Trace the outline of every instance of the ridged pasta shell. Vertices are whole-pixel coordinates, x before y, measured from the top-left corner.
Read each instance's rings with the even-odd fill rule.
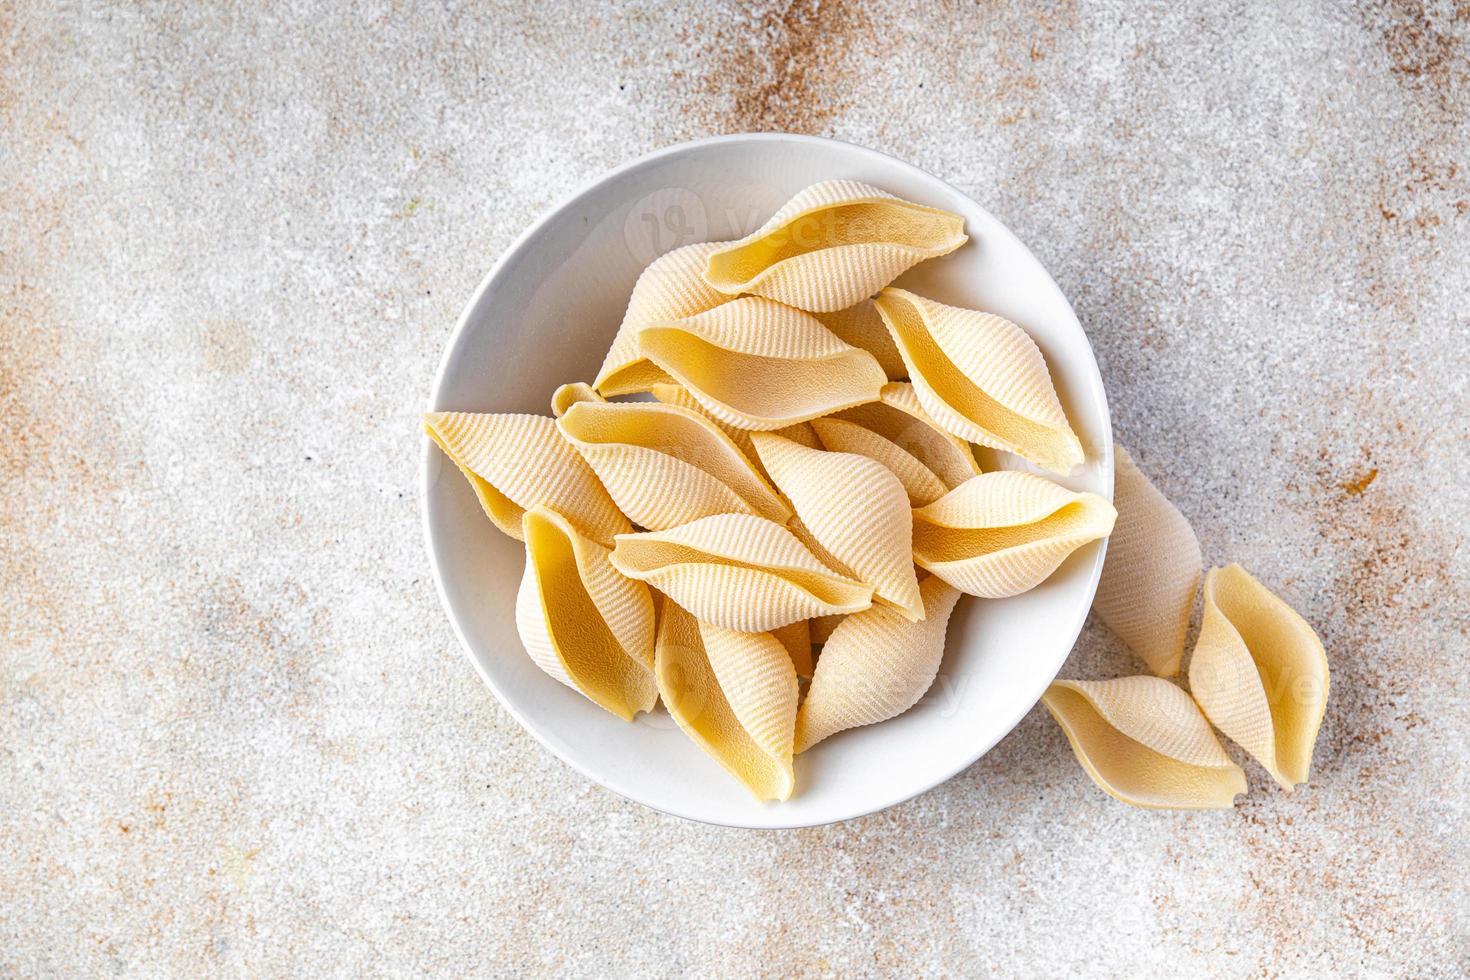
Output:
[[[827,450],[856,453],[875,459],[893,472],[903,484],[913,507],[926,505],[981,471],[968,443],[941,429],[924,411],[911,384],[895,382],[881,388],[878,401],[851,408],[810,422]]]
[[[697,744],[761,800],[788,800],[795,786],[792,758],[793,734],[799,684],[785,649],[769,633],[743,634],[701,624],[674,602],[664,602],[654,663],[659,693],[675,722]]]
[[[1125,449],[1115,443],[1116,472],[1114,502],[1118,512],[1093,608],[1113,632],[1159,676],[1173,676],[1179,672],[1191,612],[1203,570],[1199,543],[1188,521],[1135,465]]]
[[[884,465],[864,456],[810,449],[771,433],[754,433],[751,437],[763,465],[781,492],[791,501],[803,525],[829,554],[858,580],[874,587],[875,598],[897,607],[910,620],[923,617],[923,607],[912,559],[912,513],[904,486]]]
[[[907,377],[907,369],[888,330],[871,299],[865,298],[857,304],[838,311],[814,314],[824,325],[846,343],[865,350],[874,356],[890,380],[900,380]]]
[[[970,595],[1000,599],[1030,590],[1050,576],[1067,556],[1084,544],[1108,536],[1117,514],[1111,504],[1095,494],[1074,492],[1035,475],[1014,471],[1002,471],[975,476],[933,503],[914,511],[914,562]]]
[[[752,293],[812,312],[828,312],[847,308],[870,296],[920,261],[949,253],[965,243],[964,222],[958,215],[902,200],[870,185],[848,179],[817,183],[796,194],[759,229],[746,238],[721,245],[709,255],[705,273],[706,282],[725,293]]]
[[[551,400],[551,406],[552,414],[558,418],[564,414],[571,406],[580,402],[594,402],[598,403],[606,401],[591,386],[583,382],[574,382],[561,385],[554,391]]]
[[[652,668],[656,622],[649,587],[620,575],[609,562],[609,550],[581,535],[562,517],[542,507],[525,512],[524,525],[527,561],[516,603],[516,625],[527,652],[542,670],[617,716],[630,721],[637,712],[651,710],[658,696]]]
[[[611,561],[624,575],[646,582],[704,622],[743,632],[764,632],[815,616],[859,611],[871,605],[872,588],[840,575],[821,562],[785,527],[754,515],[722,513],[663,531],[619,535]]]
[[[812,652],[812,633],[810,620],[801,620],[788,625],[771,630],[770,634],[778,640],[787,651],[794,669],[799,676],[809,678],[813,674],[814,664]]]
[[[434,412],[423,415],[424,430],[467,477],[486,514],[499,529],[518,540],[522,539],[522,516],[527,509],[542,505],[569,519],[578,530],[603,544],[611,544],[613,536],[631,530],[631,526],[582,457],[562,438],[552,418],[531,415]]]
[[[655,402],[585,402],[571,406],[557,424],[563,436],[587,461],[622,512],[641,528],[664,529],[719,513],[753,513],[784,524],[792,513],[742,452],[717,426],[697,412]]]
[[[796,752],[802,752],[831,735],[850,728],[877,723],[899,715],[917,703],[933,683],[943,657],[948,621],[960,593],[936,577],[928,576],[920,586],[924,616],[920,622],[911,621],[892,608],[880,606],[844,618],[826,642],[796,722]]]
[[[871,354],[843,342],[810,315],[767,299],[745,296],[702,313],[679,320],[653,322],[639,330],[641,351],[688,390],[709,414],[735,427],[751,430],[774,430],[876,399],[887,377]]]
[[[1317,634],[1304,619],[1239,565],[1212,569],[1205,578],[1203,622],[1189,666],[1190,690],[1212,724],[1252,755],[1288,791],[1308,779],[1314,745],[1324,715],[1330,680],[1325,650]]]
[[[714,424],[729,437],[747,458],[758,466],[759,462],[750,438],[750,430],[738,428],[710,414],[691,393],[680,384],[671,381],[652,386],[650,392],[659,402],[697,412]],[[821,443],[811,422],[802,422],[771,431],[812,448],[821,448]]]
[[[1042,353],[1031,338],[1015,324],[994,314],[948,306],[900,289],[888,288],[874,301],[897,345],[924,410],[941,426],[956,436],[982,445],[1015,453],[1053,472],[1065,474],[1084,461],[1085,454],[1062,409]]]
[[[1212,809],[1233,807],[1235,796],[1248,790],[1244,772],[1227,755],[1189,695],[1169,681],[1150,675],[1100,681],[1055,681],[1041,699],[1065,733],[1079,763],[1096,784],[1115,798],[1135,806],[1158,809]]]
[[[623,320],[593,385],[604,397],[646,391],[654,384],[671,380],[665,373],[647,360],[640,352],[637,336],[640,327],[652,322],[676,320],[703,312],[732,298],[716,289],[703,279],[706,258],[723,243],[696,243],[675,249],[656,259],[646,267],[635,284]]]
[[[826,567],[845,577],[855,577],[851,569],[829,552],[804,524],[799,517],[794,517],[785,524],[787,529]]]
[[[841,614],[815,617],[810,622],[810,638],[813,645],[824,645],[841,622],[848,617]]]

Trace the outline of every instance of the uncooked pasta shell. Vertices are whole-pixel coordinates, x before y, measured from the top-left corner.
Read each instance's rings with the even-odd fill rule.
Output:
[[[659,402],[695,411],[713,423],[725,433],[751,462],[759,466],[759,460],[750,439],[751,431],[737,427],[709,413],[700,402],[681,385],[673,381],[652,385],[650,392]],[[821,443],[811,422],[802,422],[771,431],[811,448],[821,448]]]
[[[1028,591],[1049,577],[1067,556],[1081,546],[1109,535],[1117,513],[1109,502],[1095,494],[1074,492],[1037,476],[1012,470],[977,475],[931,504],[914,511],[914,561],[966,593],[986,598],[1002,598]]]
[[[651,710],[658,696],[652,667],[655,626],[653,601],[647,586],[620,575],[609,562],[610,551],[580,534],[564,518],[542,507],[525,512],[524,525],[527,561],[516,603],[516,625],[527,652],[542,670],[612,713],[629,721],[638,712]]]
[[[935,680],[943,655],[948,622],[959,593],[937,577],[929,576],[920,586],[924,617],[916,623],[890,607],[878,606],[843,619],[827,640],[796,722],[796,751],[802,752],[836,732],[883,721],[899,715],[919,701]]]
[[[741,634],[700,623],[674,602],[664,602],[655,657],[655,671],[660,696],[677,724],[693,741],[761,800],[788,800],[795,786],[792,758],[794,719],[797,711],[798,681],[785,648],[768,633]]]
[[[774,430],[876,399],[887,377],[871,354],[845,343],[810,315],[770,300],[747,295],[685,319],[652,322],[638,333],[641,351],[688,390],[709,414],[735,427],[750,430]]]
[[[952,252],[966,241],[963,218],[948,212],[904,201],[870,185],[848,179],[817,183],[798,193],[749,237],[720,246],[709,255],[704,277],[712,287],[728,293],[750,293],[813,312],[839,311],[866,299],[918,262]]]
[[[792,513],[729,437],[704,416],[693,411],[655,402],[584,402],[571,406],[557,424],[563,436],[587,461],[622,512],[636,524],[648,529],[664,529],[718,513],[753,513],[784,524]]]
[[[981,471],[968,443],[940,428],[924,411],[911,384],[895,382],[881,388],[878,401],[851,408],[810,422],[827,450],[858,453],[877,460],[893,472],[903,484],[914,507],[926,505]]]
[[[561,385],[553,392],[551,403],[552,414],[559,418],[573,405],[582,402],[595,402],[599,403],[605,401],[599,393],[589,385],[583,382],[574,382]]]
[[[912,559],[912,514],[907,494],[896,476],[880,463],[864,456],[810,449],[771,433],[756,433],[751,436],[764,467],[783,494],[791,501],[804,527],[838,563],[858,580],[874,587],[875,598],[891,604],[912,621],[924,615]]]
[[[605,396],[647,391],[653,384],[670,381],[666,374],[648,361],[639,350],[637,335],[640,328],[650,322],[679,319],[705,311],[732,298],[709,285],[702,275],[707,258],[722,243],[696,243],[676,249],[660,257],[647,266],[635,284],[626,312],[593,386]]]
[[[811,628],[810,632],[811,642],[814,646],[825,644],[837,627],[847,617],[843,615],[818,616],[810,620]]]
[[[871,605],[872,588],[837,573],[816,558],[786,527],[753,515],[722,513],[663,531],[619,535],[611,561],[624,575],[646,582],[704,622],[743,632],[764,632],[815,616],[859,611]]]
[[[534,415],[434,412],[423,416],[424,430],[467,477],[486,514],[499,529],[518,540],[522,538],[522,516],[527,509],[542,505],[567,518],[579,531],[606,545],[615,535],[632,529],[584,459],[560,435],[553,419]]]
[[[891,332],[924,410],[944,429],[971,442],[1015,453],[1055,473],[1066,474],[1085,460],[1083,449],[1065,416],[1042,353],[1031,338],[1014,323],[993,314],[947,306],[900,289],[888,288],[876,299],[877,308]]]
[[[1092,780],[1113,797],[1135,806],[1158,809],[1209,809],[1233,807],[1234,797],[1248,789],[1244,772],[1228,758],[1196,704],[1177,685],[1158,677],[1138,676],[1105,681],[1054,681],[1041,700],[1064,731],[1079,762]]]
[[[1210,570],[1204,581],[1204,611],[1200,633],[1188,667],[1191,692],[1213,724],[1255,758],[1288,791],[1308,779],[1314,744],[1324,715],[1330,680],[1326,654],[1320,639],[1303,618],[1237,564]]]
[[[770,634],[778,640],[787,651],[796,673],[802,677],[811,677],[814,668],[811,620],[802,620],[771,630]]]
[[[1114,502],[1119,516],[1110,536],[1107,557],[1092,607],[1113,632],[1159,676],[1172,676],[1179,672],[1191,612],[1202,574],[1200,545],[1188,521],[1136,466],[1125,449],[1115,443],[1116,463]]]
[[[866,350],[874,356],[890,380],[900,380],[907,377],[907,369],[886,326],[871,299],[866,298],[856,304],[838,311],[814,314],[827,328],[848,344]]]

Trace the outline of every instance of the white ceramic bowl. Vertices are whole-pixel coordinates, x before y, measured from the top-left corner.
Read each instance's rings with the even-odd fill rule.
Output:
[[[1112,498],[1111,426],[1101,380],[1089,343],[1063,294],[1025,246],[981,206],[939,179],[877,151],[814,137],[764,134],[715,138],[669,147],[608,173],[542,217],[507,249],[470,300],[446,348],[430,400],[430,410],[548,413],[551,391],[562,382],[592,379],[612,338],[637,275],[654,256],[688,242],[739,238],[753,230],[793,193],[819,180],[849,177],[964,216],[971,242],[947,257],[920,264],[897,283],[945,303],[997,312],[1026,328],[1046,356],[1064,407],[1088,454],[1087,463],[1064,482]],[[974,762],[1017,724],[1054,678],[1080,631],[1103,565],[1103,542],[1080,549],[1040,588],[1009,600],[962,599],[950,624],[946,656],[934,688],[920,704],[895,720],[834,736],[796,759],[797,791],[788,803],[760,804],[681,732],[662,708],[626,724],[540,672],[522,650],[513,621],[513,603],[524,560],[522,546],[490,525],[458,470],[424,439],[424,521],[428,548],[443,604],[470,658],[506,709],[558,757],[613,792],[673,815],[711,823],[752,828],[801,827],[852,818],[896,804],[935,786]]]

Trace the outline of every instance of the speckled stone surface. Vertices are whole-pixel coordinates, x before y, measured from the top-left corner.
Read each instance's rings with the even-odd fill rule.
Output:
[[[0,960],[0,975],[567,974],[1456,975],[1470,963],[1467,530],[1470,352],[1470,8],[1440,3],[1181,3],[780,5],[442,4],[80,4],[0,1]],[[1287,797],[1250,763],[1252,793],[1232,813],[1168,814],[1127,809],[1093,787],[1041,709],[980,762],[945,786],[884,814],[798,833],[749,833],[687,824],[615,798],[553,759],[499,707],[458,648],[432,588],[417,515],[418,414],[456,314],[496,255],[545,208],[613,165],[685,138],[757,128],[825,134],[891,151],[970,191],[1029,243],[1069,296],[1097,349],[1120,440],[1196,524],[1208,562],[1241,561],[1318,626],[1332,660],[1333,690],[1310,784]],[[1064,675],[1118,676],[1138,669],[1099,624],[1088,624]]]

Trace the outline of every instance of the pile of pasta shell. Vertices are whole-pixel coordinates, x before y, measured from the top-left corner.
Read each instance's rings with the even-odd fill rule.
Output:
[[[1202,576],[1201,546],[1188,520],[1143,474],[1124,447],[1115,444],[1115,502],[1119,513],[1093,607],[1095,613],[1153,673],[1105,680],[1057,680],[1041,699],[1064,732],[1081,767],[1100,788],[1125,803],[1151,809],[1227,809],[1248,786],[1245,772],[1228,754],[1213,731],[1217,730],[1250,755],[1287,793],[1307,780],[1329,693],[1331,675],[1323,643],[1304,618],[1236,563],[1214,568]],[[1184,653],[1196,596],[1203,595],[1199,632],[1185,670]],[[1171,680],[1183,672],[1187,687]]]
[[[980,471],[972,445],[1012,454],[1061,476],[1085,461],[1039,349],[1022,328],[995,314],[949,306],[889,284],[914,264],[950,253],[967,242],[962,218],[853,181],[828,181],[802,190],[751,235],[738,241],[687,245],[657,258],[639,277],[611,348],[594,382],[566,384],[552,394],[550,416],[437,412],[424,416],[425,430],[466,476],[491,522],[526,545],[526,567],[516,602],[516,623],[528,654],[547,674],[624,720],[663,704],[683,731],[761,800],[785,800],[794,790],[793,756],[840,731],[893,718],[921,700],[938,672],[950,615],[961,594],[995,599],[1023,593],[1047,579],[1073,550],[1110,534],[1117,514],[1107,500],[1020,470]]]

